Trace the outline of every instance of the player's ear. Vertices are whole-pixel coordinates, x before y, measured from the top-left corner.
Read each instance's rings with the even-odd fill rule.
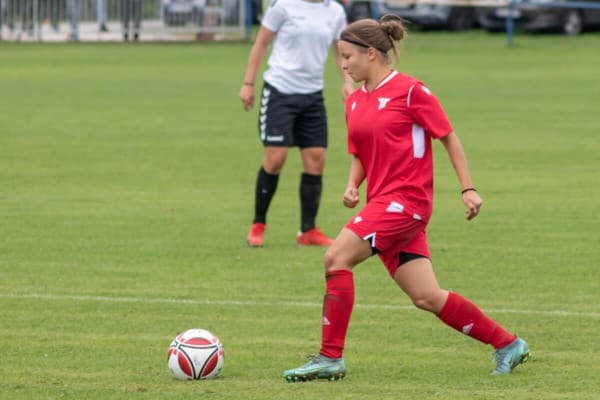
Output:
[[[367,49],[369,62],[370,61],[375,61],[377,57],[377,51],[375,48],[371,47],[370,47]]]

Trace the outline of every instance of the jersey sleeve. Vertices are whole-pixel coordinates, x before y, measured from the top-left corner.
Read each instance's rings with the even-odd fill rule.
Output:
[[[261,22],[261,25],[273,32],[278,32],[286,19],[286,12],[284,8],[279,1],[270,1],[270,2]]]
[[[421,83],[415,83],[409,90],[407,98],[407,109],[409,114],[415,122],[419,125],[432,137],[436,139],[442,138],[453,131],[451,124],[442,106],[439,101],[431,91]]]

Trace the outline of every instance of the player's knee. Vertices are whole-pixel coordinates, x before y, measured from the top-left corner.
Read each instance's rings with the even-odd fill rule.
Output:
[[[330,247],[326,252],[324,256],[324,262],[325,272],[329,272],[336,269],[344,269],[351,268],[355,265],[347,259],[347,255],[339,249],[335,250]]]
[[[264,163],[263,167],[265,171],[269,174],[274,175],[279,175],[281,172],[285,163],[285,160],[272,160]]]
[[[424,292],[411,296],[411,300],[416,307],[422,310],[433,312],[437,312],[439,307],[439,302],[437,296],[433,293]]]
[[[336,263],[337,258],[334,252],[329,249],[325,252],[324,259],[324,267],[326,272],[330,271],[335,265]]]

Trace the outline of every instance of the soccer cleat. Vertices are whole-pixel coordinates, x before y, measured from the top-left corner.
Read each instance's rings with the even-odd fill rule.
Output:
[[[496,350],[493,361],[496,365],[495,369],[492,373],[492,375],[500,375],[512,373],[512,370],[520,364],[527,362],[530,357],[529,345],[523,340],[517,337],[516,340],[500,349]]]
[[[328,237],[317,228],[313,228],[303,233],[299,232],[296,239],[298,245],[309,246],[330,246],[334,241]]]
[[[342,358],[334,359],[323,356],[319,354],[320,355],[311,355],[309,361],[302,366],[294,369],[284,371],[283,376],[287,382],[302,382],[317,379],[326,379],[330,381],[333,381],[341,379],[345,376],[346,371],[344,362]]]
[[[263,223],[253,223],[247,237],[247,242],[248,246],[255,247],[262,247],[264,239],[264,232],[266,229],[266,225]]]

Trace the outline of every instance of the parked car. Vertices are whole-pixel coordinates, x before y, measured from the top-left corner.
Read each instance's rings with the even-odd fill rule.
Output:
[[[191,22],[200,23],[202,14],[206,4],[206,0],[162,0],[162,10],[164,23],[169,26],[184,25]]]
[[[507,18],[512,15],[515,28],[530,31],[549,31],[562,32],[568,35],[579,35],[584,29],[600,28],[600,9],[571,8],[567,7],[550,7],[551,3],[556,3],[556,0],[537,0],[537,4],[530,4],[526,3],[516,4],[512,11],[505,7],[477,8],[476,13],[477,19],[480,25],[489,31],[505,31]],[[578,0],[577,4],[583,1],[600,5],[600,0]],[[558,0],[567,3],[568,1]]]
[[[467,3],[470,0],[465,0],[464,4],[452,6],[447,1],[433,0],[390,0],[356,1],[348,0],[344,1],[349,21],[351,22],[358,19],[365,18],[378,18],[382,15],[388,13],[392,13],[397,15],[408,21],[424,28],[443,28],[457,31],[469,29],[476,25],[475,8]]]

